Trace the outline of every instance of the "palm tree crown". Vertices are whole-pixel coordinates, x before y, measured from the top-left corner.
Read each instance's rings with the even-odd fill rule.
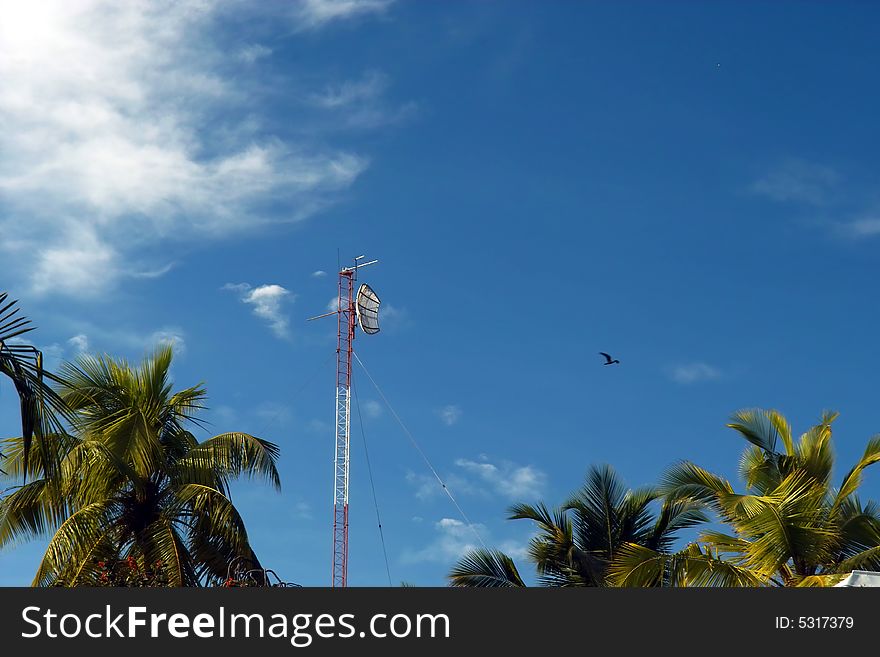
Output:
[[[560,507],[551,510],[542,503],[535,505],[517,504],[510,508],[510,519],[528,519],[535,523],[539,532],[530,542],[527,554],[536,567],[538,582],[545,586],[606,586],[608,569],[622,547],[629,544],[642,545],[653,551],[664,553],[672,549],[677,532],[704,520],[705,516],[693,502],[677,500],[662,502],[658,513],[652,506],[662,497],[656,488],[627,490],[611,467],[601,466],[591,468],[581,489]],[[466,554],[449,574],[451,586],[478,587],[525,586],[512,558],[499,551],[479,549]]]
[[[863,503],[856,494],[865,469],[880,460],[880,435],[871,439],[859,461],[848,471],[836,489],[831,483],[833,461],[832,424],[838,413],[824,412],[821,421],[795,440],[787,419],[774,410],[746,410],[736,413],[729,425],[749,443],[740,460],[739,473],[747,492],[737,493],[727,480],[687,461],[676,465],[665,472],[661,487],[670,498],[692,500],[713,513],[723,529],[703,531],[697,543],[674,555],[663,555],[634,544],[626,545],[610,575],[615,584],[640,586],[659,572],[670,572],[676,585],[787,586],[812,586],[833,584],[854,569],[880,569],[880,510],[874,502]]]
[[[280,482],[275,463],[280,450],[273,444],[244,433],[224,433],[200,443],[187,427],[200,424],[196,415],[204,407],[205,389],[198,385],[174,393],[168,376],[173,353],[169,346],[161,346],[138,367],[104,356],[82,356],[73,364],[64,364],[58,394],[72,411],[71,432],[57,432],[44,438],[57,469],[48,468],[45,457],[38,453],[26,466],[22,438],[6,439],[9,475],[33,478],[0,502],[0,546],[49,533],[51,539],[34,580],[35,585],[76,585],[97,583],[107,562],[128,561],[143,570],[160,567],[169,585],[192,586],[225,578],[229,563],[238,556],[256,561],[241,517],[229,498],[229,480],[242,475],[265,478],[278,490]]]

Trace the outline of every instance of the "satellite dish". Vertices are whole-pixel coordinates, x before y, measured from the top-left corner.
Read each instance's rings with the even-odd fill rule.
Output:
[[[380,299],[372,289],[366,284],[362,284],[358,291],[356,299],[356,312],[358,321],[363,331],[367,334],[374,334],[379,332],[378,317],[378,312],[380,304]]]

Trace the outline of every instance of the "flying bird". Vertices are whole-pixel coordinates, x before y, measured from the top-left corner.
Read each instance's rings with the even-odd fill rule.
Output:
[[[604,352],[599,352],[599,354],[605,357],[606,361],[603,365],[605,365],[620,364],[620,361],[616,359],[612,359],[612,357],[608,354]]]

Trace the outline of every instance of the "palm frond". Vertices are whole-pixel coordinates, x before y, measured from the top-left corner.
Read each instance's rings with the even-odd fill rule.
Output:
[[[737,431],[748,441],[762,450],[769,453],[777,453],[777,441],[781,440],[787,454],[791,454],[793,449],[790,426],[785,418],[777,410],[745,409],[734,413],[727,426]]]
[[[245,433],[229,432],[214,437],[189,449],[184,457],[177,460],[174,468],[181,482],[189,482],[210,484],[218,478],[225,485],[226,479],[243,475],[250,477],[257,477],[268,480],[276,489],[280,491],[280,478],[275,464],[280,452],[277,445]]]
[[[498,550],[488,550],[481,548],[470,551],[462,557],[449,573],[450,586],[457,587],[495,588],[524,587],[525,585],[513,561],[509,556]]]

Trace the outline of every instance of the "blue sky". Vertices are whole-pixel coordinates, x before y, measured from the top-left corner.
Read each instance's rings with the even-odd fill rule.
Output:
[[[361,273],[383,298],[382,332],[355,342],[363,361],[487,543],[521,555],[532,528],[503,518],[509,503],[542,499],[556,504],[579,485],[589,464],[610,462],[632,487],[654,481],[667,465],[685,457],[733,478],[742,443],[724,424],[731,412],[744,407],[777,407],[803,432],[826,407],[841,411],[834,436],[841,468],[849,466],[880,427],[876,406],[876,278],[880,217],[877,168],[877,7],[867,3],[738,3],[412,2],[385,0],[311,0],[300,2],[105,3],[100,1],[17,3],[3,1],[0,25],[0,267],[3,283],[39,327],[31,336],[52,364],[86,350],[138,359],[159,340],[176,343],[175,378],[180,387],[205,382],[214,430],[248,431],[281,444],[283,493],[246,481],[233,492],[260,557],[286,580],[320,587],[330,583],[335,321],[305,322],[335,297],[337,261],[365,253],[382,261]],[[362,371],[354,370],[393,580],[440,586],[452,562],[474,539]],[[350,583],[387,585],[359,427],[353,425]],[[28,585],[43,547],[37,542],[0,552],[0,585]],[[0,432],[16,434],[15,392],[1,384]],[[880,497],[880,478],[870,473],[864,495]],[[620,367],[601,367],[600,349],[621,359]]]

